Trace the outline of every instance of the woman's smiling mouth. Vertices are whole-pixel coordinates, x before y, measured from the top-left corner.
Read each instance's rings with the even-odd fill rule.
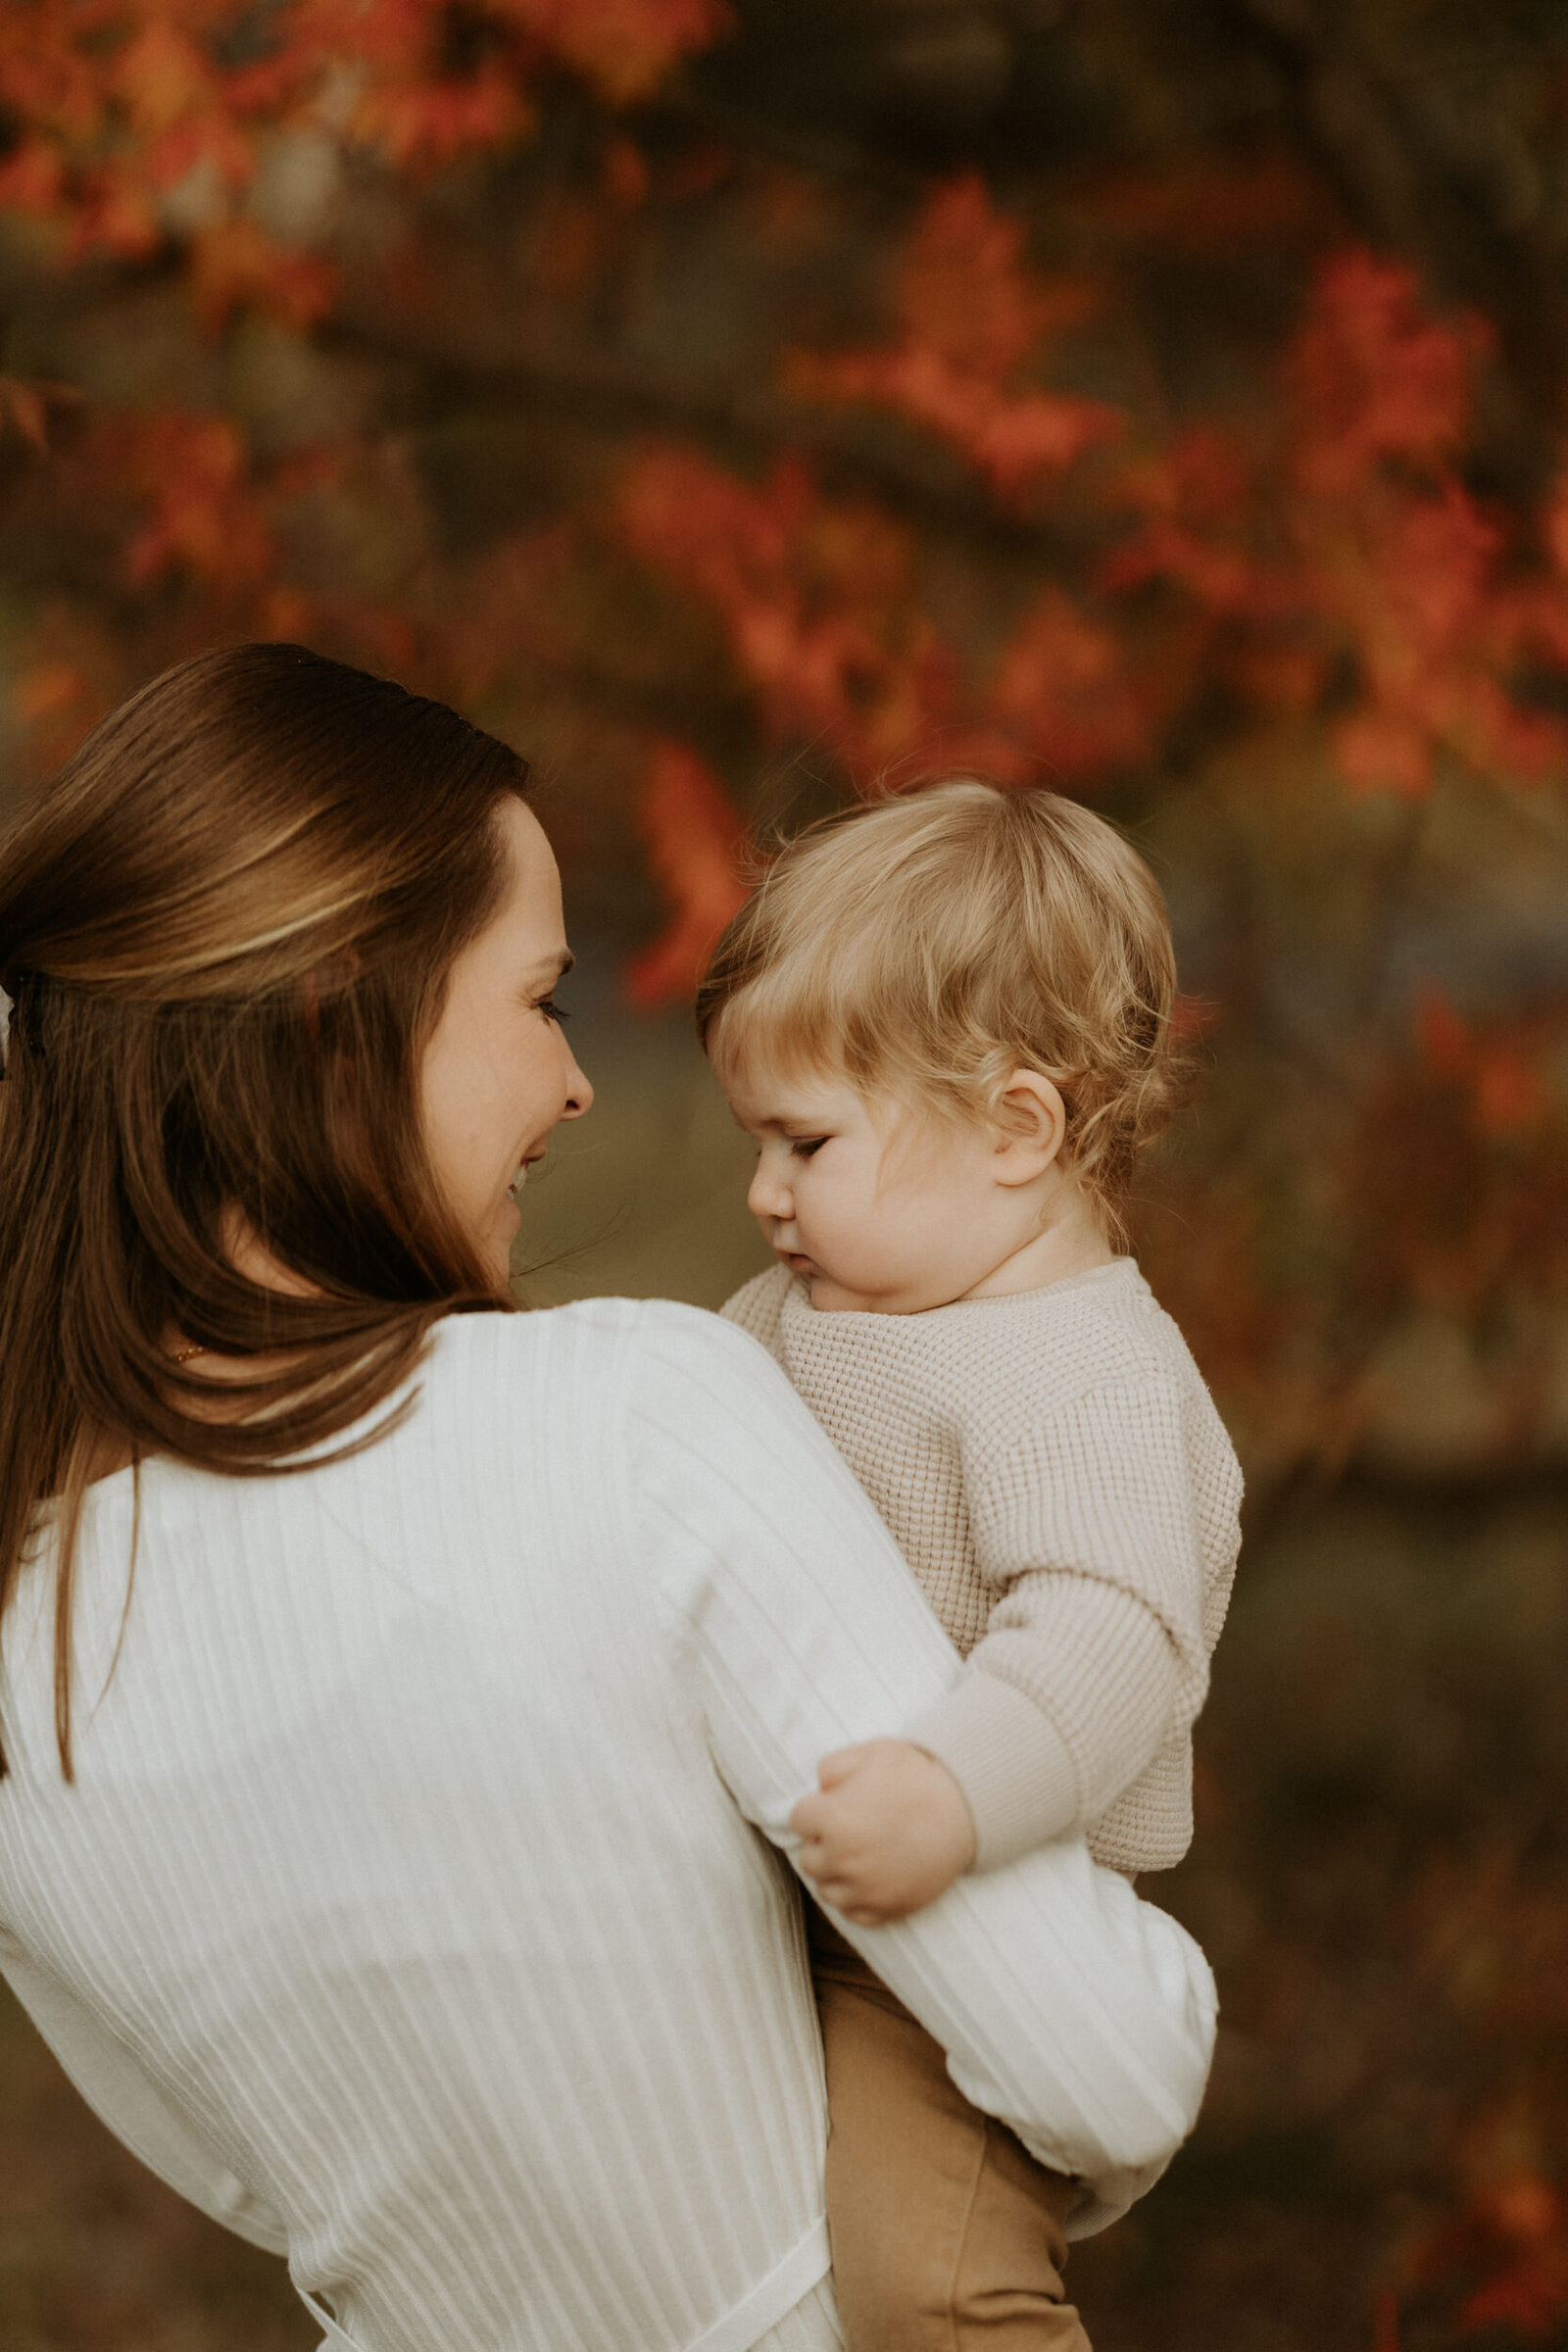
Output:
[[[523,1159],[505,1188],[514,1200],[525,1184],[531,1166],[538,1163],[545,1155],[545,1147],[541,1148]]]

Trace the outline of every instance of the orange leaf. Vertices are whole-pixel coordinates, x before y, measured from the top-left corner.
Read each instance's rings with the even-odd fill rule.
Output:
[[[1450,326],[1424,314],[1414,273],[1358,249],[1338,255],[1320,271],[1310,313],[1293,347],[1285,369],[1298,426],[1298,471],[1303,487],[1315,494],[1336,494],[1350,488],[1386,458],[1436,462],[1456,449],[1469,419],[1471,375],[1489,337],[1484,323],[1468,313]]]
[[[614,205],[631,210],[643,202],[649,187],[649,170],[643,151],[630,139],[619,137],[611,142],[605,158],[604,184],[606,194]]]
[[[0,411],[38,454],[46,454],[48,447],[48,412],[45,394],[39,386],[9,376],[0,376]]]
[[[121,53],[115,67],[114,83],[139,130],[154,132],[165,130],[180,118],[212,104],[215,96],[214,75],[201,50],[163,14],[153,13]]]
[[[595,85],[612,105],[626,105],[650,97],[679,59],[707,48],[733,25],[733,18],[722,0],[502,0],[505,8]]]
[[[496,148],[531,129],[536,110],[510,73],[494,66],[466,80],[411,78],[373,83],[364,94],[355,120],[361,137],[383,148],[394,164],[407,168],[438,169],[467,150]]]
[[[204,231],[192,243],[191,297],[200,324],[209,336],[218,334],[235,310],[253,309],[274,317],[299,332],[329,312],[337,290],[337,271],[321,257],[280,246],[253,220],[240,217]]]
[[[17,709],[24,721],[29,725],[70,709],[84,694],[86,681],[73,663],[54,660],[21,675],[15,688]]]
[[[1392,2289],[1384,2289],[1375,2296],[1373,2308],[1373,2328],[1371,2352],[1400,2352],[1400,2334],[1398,2319],[1398,2298]]]
[[[1481,1058],[1475,1079],[1476,1124],[1484,1135],[1498,1139],[1516,1135],[1534,1125],[1547,1107],[1547,1094],[1541,1075],[1514,1044],[1503,1043],[1491,1048]]]
[[[1333,734],[1335,760],[1345,779],[1360,793],[1388,789],[1406,799],[1420,799],[1430,787],[1433,767],[1431,745],[1426,732],[1401,713],[1374,707],[1339,723]]]
[[[1547,551],[1555,570],[1568,577],[1568,472],[1559,475],[1546,503],[1544,514],[1544,535]]]
[[[24,139],[0,167],[0,206],[13,206],[24,212],[45,213],[54,210],[60,200],[64,179],[64,165],[59,151],[45,138],[35,135]]]
[[[1418,992],[1415,1012],[1416,1035],[1421,1057],[1435,1076],[1449,1082],[1467,1077],[1473,1063],[1473,1049],[1470,1031],[1445,992],[1435,982],[1423,981]]]
[[[1060,589],[1052,588],[1031,609],[1004,652],[993,686],[992,710],[1019,729],[1034,754],[1057,774],[1073,777],[1092,775],[1136,760],[1147,750],[1149,725],[1127,676],[1122,646],[1114,634],[1078,612]]]
[[[1094,292],[1079,279],[1050,286],[1029,278],[1021,265],[1022,223],[996,209],[979,173],[968,173],[936,191],[916,224],[900,272],[897,297],[899,313],[908,341],[929,347],[957,368],[998,383],[1019,365],[1043,334],[1084,317],[1094,304]]]
[[[663,740],[655,745],[638,807],[652,867],[673,908],[670,922],[661,937],[629,961],[624,983],[632,1001],[648,1008],[690,999],[719,934],[749,895],[739,870],[745,831],[732,802],[705,763],[683,744]]]
[[[151,493],[152,516],[126,547],[124,561],[128,577],[139,586],[181,570],[215,587],[231,591],[261,585],[272,568],[276,551],[271,527],[247,477],[246,448],[236,428],[222,416],[165,415],[151,417],[125,440],[122,465]]]

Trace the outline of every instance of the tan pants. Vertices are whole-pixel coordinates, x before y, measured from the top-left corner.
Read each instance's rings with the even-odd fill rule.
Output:
[[[1034,2163],[1012,2132],[971,2107],[950,2081],[942,2050],[812,1905],[808,1905],[808,1936],[826,2057],[830,2132],[827,2160],[827,2204],[835,2285],[848,2352],[1090,2352],[1089,2341],[1061,2281],[1067,2252],[1061,2223],[1081,2193],[1073,2183]]]

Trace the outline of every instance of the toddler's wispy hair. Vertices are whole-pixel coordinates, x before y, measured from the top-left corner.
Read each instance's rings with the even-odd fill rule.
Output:
[[[1167,1126],[1187,1088],[1188,1070],[1171,1033],[1176,967],[1164,901],[1150,868],[1123,835],[1098,814],[1048,789],[1006,790],[961,778],[854,808],[814,825],[784,847],[720,939],[698,996],[698,1031],[720,1075],[758,1056],[786,1074],[833,1072],[861,1093],[921,1102],[955,1118],[995,1117],[1007,1076],[1018,1066],[1036,1070],[1057,1085],[1068,1112],[1062,1157],[1118,1239],[1138,1153]]]

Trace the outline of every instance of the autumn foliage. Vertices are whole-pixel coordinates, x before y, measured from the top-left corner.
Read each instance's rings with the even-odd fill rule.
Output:
[[[302,636],[526,722],[529,694],[598,727],[628,840],[644,839],[671,925],[631,966],[639,1001],[679,1000],[737,894],[742,840],[791,771],[812,807],[959,767],[1094,796],[1148,836],[1194,940],[1187,1020],[1214,1059],[1218,1166],[1194,1137],[1155,1186],[1147,1235],[1261,1460],[1340,1459],[1378,1419],[1383,1354],[1411,1320],[1501,1329],[1502,1410],[1467,1425],[1475,1459],[1533,1446],[1530,1396],[1546,1409],[1542,1298],[1561,1298],[1562,991],[1423,967],[1411,916],[1439,832],[1558,843],[1568,760],[1568,458],[1488,492],[1494,333],[1475,311],[1433,296],[1407,263],[1357,244],[1287,168],[1206,169],[1155,191],[1119,177],[1078,204],[1101,235],[1182,251],[1279,238],[1298,260],[1279,332],[1207,411],[1160,390],[1112,270],[1053,261],[1050,200],[1004,202],[973,168],[933,175],[881,237],[882,273],[826,307],[785,299],[753,334],[742,396],[628,398],[624,370],[584,358],[583,319],[693,220],[731,217],[759,252],[832,256],[846,221],[808,174],[748,161],[669,104],[682,71],[737,29],[718,0],[24,0],[0,14],[0,205],[21,316],[107,306],[97,372],[13,366],[0,379],[0,458],[13,546],[63,552],[28,564],[11,633],[13,723],[41,766],[139,674],[217,635]],[[557,405],[596,404],[591,452],[551,422],[561,478],[513,514],[450,524],[392,387],[395,369],[484,368],[482,285],[463,309],[486,171],[512,188],[509,343],[494,374],[519,398],[570,349]],[[1273,1067],[1276,1173],[1262,1183],[1251,1088]],[[283,382],[266,414],[244,392],[251,364]],[[164,338],[163,364],[137,369],[136,335]],[[571,121],[568,159],[542,154],[558,118]]]
[[[1139,1246],[1229,1408],[1261,1494],[1357,1459],[1480,1472],[1548,1459],[1568,1427],[1568,975],[1559,911],[1568,809],[1568,452],[1556,408],[1518,424],[1493,320],[1365,231],[1299,157],[1205,155],[1163,170],[993,174],[951,156],[862,203],[853,177],[740,133],[701,78],[747,31],[747,9],[693,0],[15,0],[0,12],[0,247],[14,322],[0,388],[0,533],[12,580],[0,633],[13,755],[37,773],[137,678],[207,642],[251,635],[303,639],[458,700],[563,773],[563,851],[644,913],[625,985],[641,1007],[681,1002],[772,824],[957,768],[1086,796],[1134,828],[1169,883],[1188,988],[1181,1018],[1212,1068],[1206,1108],[1148,1183]],[[1408,2280],[1461,2280],[1465,2323],[1538,2339],[1568,2322],[1560,2197],[1529,2158],[1497,2158],[1451,2228],[1419,2247],[1380,2325],[1392,2346]],[[1224,300],[1155,336],[1145,318],[1157,272],[1258,270],[1249,331],[1205,336]]]

